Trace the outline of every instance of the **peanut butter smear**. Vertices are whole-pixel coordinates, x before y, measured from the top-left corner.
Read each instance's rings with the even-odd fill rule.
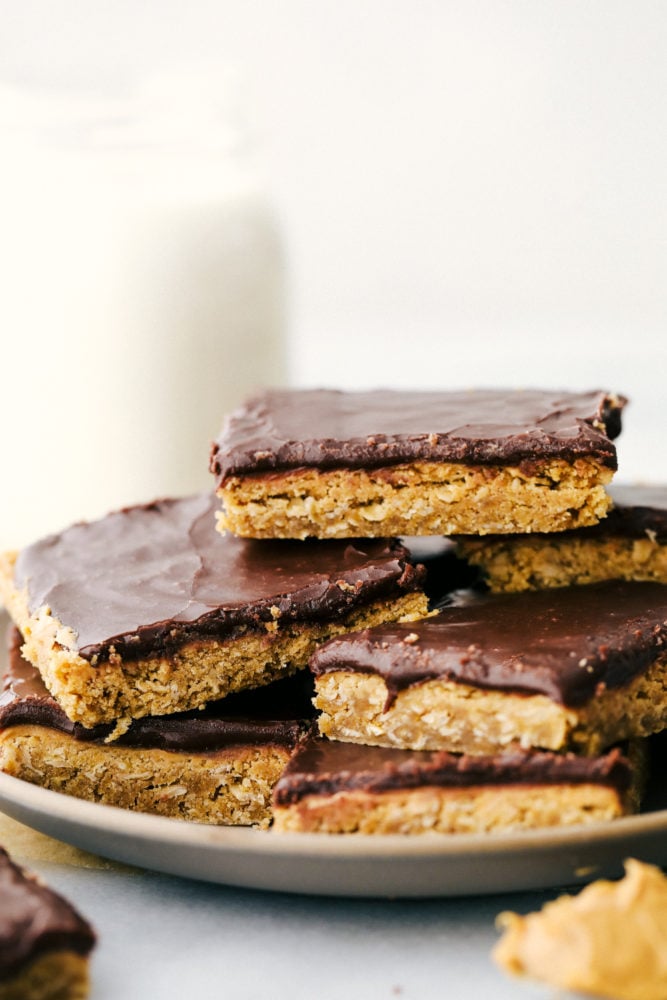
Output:
[[[493,951],[493,957],[500,967],[511,974],[528,976],[556,987],[619,1000],[665,1000],[667,996],[667,879],[658,868],[629,858],[625,863],[626,876],[618,882],[599,880],[589,885],[577,896],[563,896],[545,905],[541,911],[523,917],[511,912],[499,914],[498,924],[505,932]]]

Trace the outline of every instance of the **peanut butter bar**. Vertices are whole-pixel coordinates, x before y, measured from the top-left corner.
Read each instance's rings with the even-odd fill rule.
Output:
[[[383,626],[330,641],[314,652],[310,666],[315,675],[320,732],[331,739],[407,749],[446,750],[471,754],[494,753],[510,745],[593,754],[621,740],[645,736],[667,727],[667,588],[659,584],[617,581],[587,586],[504,595],[460,595],[436,617],[412,624]]]
[[[572,393],[487,390],[452,392],[289,390],[265,392],[232,414],[212,450],[211,467],[223,506],[219,529],[252,538],[339,538],[361,536],[553,532],[598,523],[611,505],[603,486],[610,482],[617,464],[613,439],[620,431],[624,398],[601,392]]]
[[[252,542],[221,534],[215,529],[215,496],[205,495],[127,508],[94,522],[78,524],[0,560],[0,594],[25,640],[23,654],[38,668],[47,687],[70,719],[88,727],[116,721],[119,731],[133,718],[189,710],[243,689],[261,686],[304,667],[317,643],[337,634],[386,621],[417,618],[426,613],[427,601],[420,589],[423,571],[411,564],[406,548],[392,540],[333,542]]]
[[[82,1000],[89,994],[89,955],[95,943],[95,935],[90,926],[67,901],[12,862],[5,850],[0,847],[0,1000]]]
[[[614,506],[604,521],[594,526],[556,534],[539,534],[520,536],[459,537],[457,541],[460,554],[474,566],[480,568],[484,579],[493,591],[509,592],[584,584],[613,579],[645,581],[652,580],[667,585],[667,486],[614,486],[609,490]]]
[[[533,751],[515,750],[498,755],[460,756],[441,751],[410,751],[331,742],[313,738],[299,747],[274,790],[274,829],[278,831],[379,834],[476,833],[587,823],[616,818],[638,808],[641,767],[633,765],[617,748],[602,757],[590,758]]]
[[[126,732],[112,743],[105,743],[114,726],[103,725],[88,729],[70,720],[46,689],[37,670],[20,654],[21,636],[12,628],[5,686],[0,698],[0,769],[11,775],[49,789],[107,805],[209,824],[268,826],[271,820],[270,803],[272,789],[313,714],[306,674],[277,681],[258,690],[230,696],[201,710],[133,720]]]

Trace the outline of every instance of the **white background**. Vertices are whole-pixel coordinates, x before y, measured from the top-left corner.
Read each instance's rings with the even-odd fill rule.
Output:
[[[0,69],[5,80],[57,83],[68,79],[103,87],[150,72],[194,65],[233,67],[243,82],[242,100],[261,146],[271,196],[279,214],[289,262],[291,377],[297,384],[470,386],[495,384],[610,388],[632,397],[620,446],[621,478],[667,479],[664,427],[667,297],[667,7],[662,0],[328,0],[189,0],[4,0],[0,5]]]

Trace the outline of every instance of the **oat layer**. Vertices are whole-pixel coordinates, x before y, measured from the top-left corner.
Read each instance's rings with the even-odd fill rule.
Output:
[[[230,477],[218,490],[223,506],[218,528],[247,538],[333,538],[405,535],[495,534],[562,531],[594,524],[604,517],[611,504],[603,486],[612,480],[613,470],[593,459],[579,458],[570,462],[558,459],[532,463],[529,470],[518,466],[475,465],[425,461],[371,469],[296,470],[267,475],[257,474]]]
[[[421,788],[416,790],[370,793],[360,791],[340,792],[330,796],[311,795],[293,805],[274,808],[274,829],[278,831],[379,834],[468,833],[490,833],[532,828],[562,826],[611,820],[627,813],[633,807],[612,788],[593,784],[542,787],[509,786],[462,789]]]
[[[81,742],[69,735],[43,726],[17,725],[0,731],[0,769],[23,780],[82,799],[137,811],[208,824],[268,826],[271,817],[270,802],[272,789],[290,756],[291,748],[271,745],[229,747],[211,753],[175,752]]]
[[[485,580],[494,592],[510,592],[585,584],[615,579],[638,581],[654,581],[667,584],[667,545],[654,538],[620,538],[580,537],[570,533],[563,536],[558,535],[458,540],[458,552],[473,565],[481,569]]]

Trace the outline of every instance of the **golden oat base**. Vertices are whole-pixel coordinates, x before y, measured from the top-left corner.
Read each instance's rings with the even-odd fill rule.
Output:
[[[595,538],[561,537],[553,535],[549,537],[522,537],[487,540],[461,539],[456,542],[459,554],[481,570],[492,591],[500,592],[514,592],[562,587],[620,579],[635,581],[651,581],[667,584],[667,546],[649,538],[635,539],[616,537],[601,539]]]
[[[430,535],[549,532],[595,524],[606,515],[611,503],[602,485],[612,480],[612,470],[590,459],[578,459],[571,463],[561,460],[546,461],[538,471],[524,472],[518,467],[476,466],[453,463],[419,462],[374,469],[298,470],[268,475],[257,474],[230,478],[218,492],[224,507],[217,527],[247,538],[332,538],[404,535]]]
[[[136,748],[83,742],[52,728],[34,725],[16,725],[0,731],[0,769],[6,773],[37,785],[82,799],[131,810],[201,823],[267,827],[271,819],[270,804],[272,789],[291,756],[291,748],[272,745],[236,746],[209,753]]]
[[[335,670],[316,679],[315,707],[320,710],[319,729],[323,736],[338,741],[415,750],[444,750],[478,755],[497,752],[515,743],[523,747],[595,755],[616,742],[637,737],[644,737],[667,728],[667,656],[663,656],[644,673],[636,677],[625,687],[602,691],[581,708],[568,708],[543,695],[507,693],[439,679],[416,684],[400,692],[386,712],[385,708],[388,692],[384,680],[378,675]]]
[[[0,982],[0,1000],[84,1000],[89,994],[89,965],[88,958],[66,950],[47,953],[38,957],[11,979]]]
[[[24,636],[23,654],[39,671],[46,686],[70,718],[88,727],[101,723],[117,722],[117,732],[123,731],[131,719],[149,715],[163,715],[199,707],[237,691],[264,685],[304,668],[316,645],[334,636],[387,622],[418,620],[428,614],[427,599],[422,592],[414,592],[376,601],[355,609],[341,619],[316,623],[281,625],[278,620],[266,624],[264,633],[249,632],[224,640],[198,640],[185,645],[171,653],[129,661],[114,653],[109,661],[96,664],[79,656],[74,632],[43,608],[36,615],[29,612],[26,593],[13,588],[12,569],[15,556],[0,557],[0,593],[14,621]]]
[[[504,831],[580,824],[611,820],[634,810],[632,799],[622,800],[615,789],[599,784],[517,785],[465,788],[424,787],[417,789],[372,793],[357,791],[342,791],[328,796],[308,795],[295,805],[274,807],[274,831],[283,832],[358,833],[364,834],[491,833]]]

